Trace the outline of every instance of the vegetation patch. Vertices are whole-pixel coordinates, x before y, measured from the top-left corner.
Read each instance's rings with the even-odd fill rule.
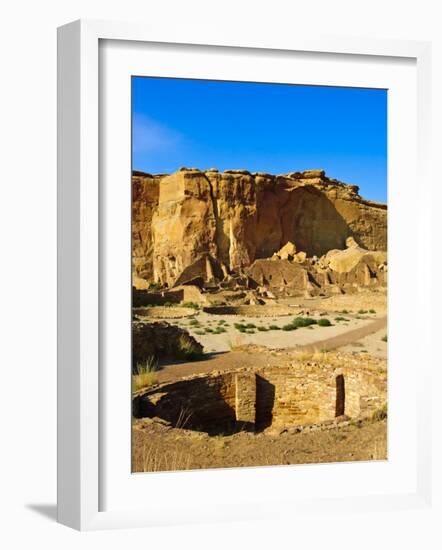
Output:
[[[200,305],[194,302],[186,302],[179,305],[182,306],[180,307],[195,309],[193,310],[198,310],[200,309]]]
[[[138,363],[135,367],[134,372],[132,376],[132,391],[136,391],[143,388],[148,387],[157,383],[158,381],[157,371],[160,370],[158,362],[154,356],[149,356],[144,363]]]
[[[198,360],[202,358],[203,354],[201,350],[199,345],[195,345],[197,341],[193,340],[193,341],[187,338],[182,334],[178,340],[176,353],[178,358],[190,361]]]

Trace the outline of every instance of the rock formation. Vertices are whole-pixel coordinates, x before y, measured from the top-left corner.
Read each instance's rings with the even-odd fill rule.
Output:
[[[256,268],[251,267],[255,260],[270,258],[276,253],[276,262],[292,260],[303,265],[307,257],[322,256],[332,249],[342,250],[350,242],[348,250],[383,251],[387,250],[387,205],[364,200],[358,193],[358,187],[328,178],[321,169],[278,175],[259,173],[252,174],[244,170],[227,170],[223,174],[214,169],[206,171],[184,168],[171,175],[157,176],[133,172],[133,226],[133,285],[138,288],[146,288],[151,282],[170,287],[188,282],[197,282],[199,277],[206,281]]]
[[[203,349],[202,345],[191,336],[188,331],[174,325],[164,322],[159,322],[149,323],[134,321],[132,324],[132,365],[133,373],[136,373],[136,369],[139,364],[143,365],[150,359],[154,358],[161,361],[165,359],[172,360],[180,359],[183,360],[192,360],[201,356]]]

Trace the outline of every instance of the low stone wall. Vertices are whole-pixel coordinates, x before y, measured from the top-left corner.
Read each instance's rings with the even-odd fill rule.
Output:
[[[134,321],[132,324],[132,357],[133,373],[135,371],[137,364],[143,364],[153,358],[160,361],[163,359],[173,359],[190,360],[203,353],[203,346],[192,336],[186,330],[166,322],[157,322],[147,323],[140,321]]]
[[[142,307],[133,309],[133,313],[138,316],[153,320],[158,319],[178,319],[188,317],[195,315],[195,310],[191,308],[181,307],[168,307],[157,306],[153,307]]]
[[[295,365],[260,369],[239,369],[234,371],[193,377],[172,383],[159,385],[136,395],[134,399],[134,417],[146,416],[163,418],[175,426],[215,433],[243,428],[261,430],[271,426],[282,427],[315,425],[330,421],[338,417],[362,418],[370,416],[386,403],[386,377],[364,369],[362,365],[338,368],[330,365],[312,365],[299,363]]]
[[[275,305],[241,305],[235,306],[228,305],[224,306],[203,307],[203,311],[210,314],[219,315],[236,315],[246,317],[272,317],[293,315],[297,315],[301,310],[301,308]]]

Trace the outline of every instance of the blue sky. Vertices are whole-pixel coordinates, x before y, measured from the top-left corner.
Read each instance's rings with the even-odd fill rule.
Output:
[[[328,176],[360,186],[360,193],[366,198],[386,203],[387,196],[387,90],[295,85],[230,82],[162,78],[132,77],[133,141],[133,169],[153,173],[170,173],[182,166],[201,168],[242,169],[278,174],[309,169],[325,169]]]

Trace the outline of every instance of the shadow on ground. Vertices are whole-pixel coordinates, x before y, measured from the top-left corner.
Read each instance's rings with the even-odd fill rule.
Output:
[[[52,521],[56,521],[57,517],[57,506],[54,504],[27,504],[24,506],[28,509]]]

